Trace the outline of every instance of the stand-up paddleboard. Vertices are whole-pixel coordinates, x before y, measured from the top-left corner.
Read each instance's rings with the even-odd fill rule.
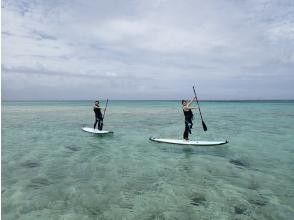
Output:
[[[97,134],[105,134],[114,133],[112,131],[100,130],[87,127],[83,127],[82,130],[90,133]]]
[[[187,145],[204,146],[211,146],[222,145],[228,143],[227,139],[226,141],[193,141],[189,140],[189,141],[177,139],[172,139],[154,138],[150,137],[149,139],[152,141],[158,142],[161,143],[167,143],[172,144]]]

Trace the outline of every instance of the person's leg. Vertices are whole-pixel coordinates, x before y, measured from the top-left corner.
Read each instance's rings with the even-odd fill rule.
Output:
[[[95,122],[93,127],[95,131],[95,128],[98,122],[98,120],[99,119],[95,118]],[[99,125],[98,123],[98,127],[99,129]]]
[[[183,139],[188,140],[189,139],[188,134],[189,136],[189,126],[187,122],[185,120],[185,129],[183,135]]]
[[[187,120],[188,124],[189,131],[187,131],[191,134],[192,134],[191,130],[193,126],[192,119],[193,118],[190,118]]]
[[[183,134],[183,139],[188,140],[189,140],[188,134],[189,134],[188,130],[186,128]]]
[[[98,129],[101,130],[102,130],[102,121],[103,121],[100,117],[98,120]]]

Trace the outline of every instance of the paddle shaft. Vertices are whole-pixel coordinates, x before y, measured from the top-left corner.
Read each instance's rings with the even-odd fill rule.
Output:
[[[103,121],[105,116],[106,109],[108,104],[108,99],[107,99],[105,108],[104,109],[102,120],[102,121],[101,125],[100,130],[102,130],[104,125]]]
[[[193,89],[195,97],[198,107],[201,118],[204,131],[208,130],[207,129],[207,127],[203,120],[203,119],[200,107],[197,97],[194,85],[193,88]]]
[[[104,120],[106,110],[108,103],[108,99],[107,98],[105,109],[104,107],[103,118]]]

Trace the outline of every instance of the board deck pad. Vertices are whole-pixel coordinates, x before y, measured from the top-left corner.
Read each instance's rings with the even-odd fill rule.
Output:
[[[188,141],[180,139],[172,139],[156,138],[152,138],[151,136],[150,140],[153,141],[161,143],[177,144],[182,145],[187,145],[204,146],[211,146],[227,144],[228,143],[227,139],[226,141],[194,141],[190,140]]]
[[[87,127],[83,127],[82,130],[90,133],[97,134],[103,134],[114,133],[112,131],[102,130],[95,129]]]

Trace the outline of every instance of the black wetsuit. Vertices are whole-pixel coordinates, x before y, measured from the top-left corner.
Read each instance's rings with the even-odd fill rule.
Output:
[[[103,121],[101,110],[100,108],[95,108],[94,106],[93,110],[95,113],[95,117],[94,128],[94,130],[98,122],[98,130],[101,130],[101,126]]]
[[[188,139],[189,133],[191,134],[191,130],[193,125],[192,121],[193,119],[193,114],[191,109],[187,110],[189,111],[185,111],[183,110],[185,118],[185,129],[183,134],[183,138],[186,139]]]

